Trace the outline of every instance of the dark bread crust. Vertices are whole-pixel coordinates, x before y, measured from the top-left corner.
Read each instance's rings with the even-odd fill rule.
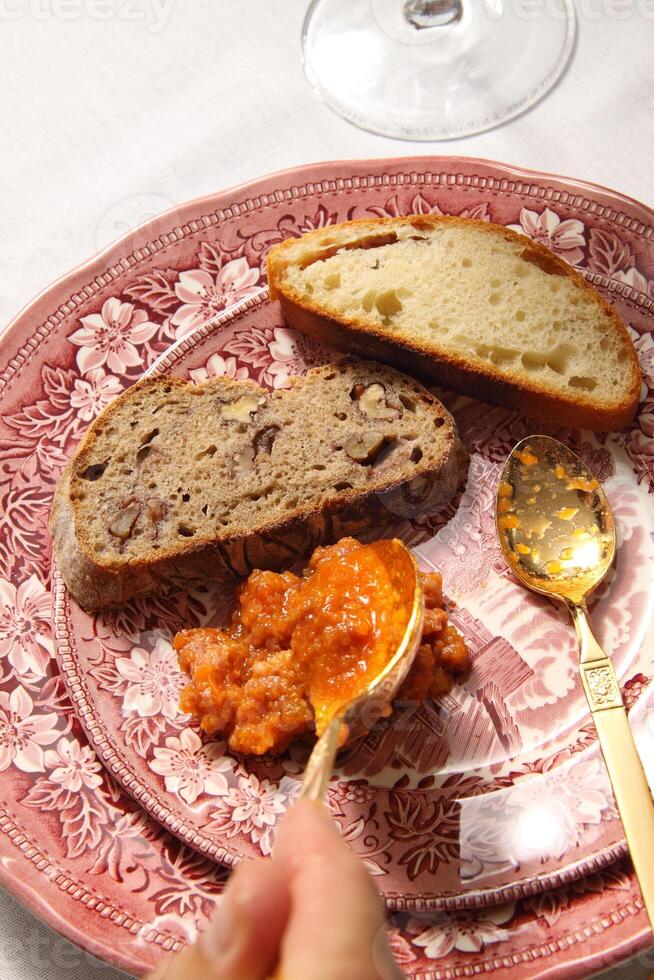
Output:
[[[622,400],[610,405],[599,404],[597,399],[580,391],[567,397],[531,380],[511,378],[491,364],[478,365],[443,349],[436,354],[419,343],[405,338],[392,337],[375,326],[361,323],[353,316],[336,319],[320,304],[302,297],[283,280],[290,250],[298,247],[298,238],[275,245],[268,254],[267,267],[271,299],[279,299],[285,317],[292,326],[331,347],[392,365],[430,384],[436,384],[487,402],[496,403],[549,422],[603,432],[619,429],[631,422],[638,407],[641,379],[638,359],[627,330],[616,310],[573,268],[543,245],[500,225],[452,216],[422,215],[397,218],[358,220],[312,231],[301,237],[310,248],[315,242],[315,260],[335,252],[334,233],[340,229],[359,230],[367,248],[374,240],[372,229],[378,226],[381,243],[388,244],[388,229],[407,224],[421,230],[444,224],[459,226],[474,225],[484,232],[524,246],[523,257],[550,274],[568,278],[595,301],[608,316],[626,354],[625,373],[630,380]]]
[[[347,534],[360,534],[389,518],[389,512],[379,495],[396,490],[400,491],[417,477],[445,486],[450,497],[464,479],[467,468],[467,454],[460,443],[453,420],[433,394],[424,389],[423,396],[443,422],[440,428],[446,448],[438,465],[418,463],[412,466],[410,482],[405,476],[389,476],[382,485],[364,492],[360,489],[341,492],[335,499],[290,511],[287,518],[216,534],[212,540],[186,541],[147,558],[136,557],[114,560],[95,554],[92,543],[76,509],[79,476],[93,460],[100,426],[107,427],[123,403],[145,389],[176,388],[186,391],[192,386],[187,382],[168,378],[144,379],[118,397],[91,426],[60,479],[53,498],[50,526],[58,567],[68,587],[81,606],[89,610],[119,607],[131,598],[152,594],[166,594],[211,581],[226,581],[248,575],[253,568],[282,568],[307,555],[320,543],[330,543]],[[253,382],[237,382],[244,392],[262,390]]]

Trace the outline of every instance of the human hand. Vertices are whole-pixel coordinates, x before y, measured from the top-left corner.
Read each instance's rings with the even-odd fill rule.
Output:
[[[283,817],[276,834],[273,858],[243,862],[232,875],[215,917],[195,944],[166,961],[148,980],[266,980],[274,974],[275,980],[402,980],[403,976],[393,958],[386,938],[384,910],[377,889],[362,863],[341,838],[329,813],[319,804],[302,799]]]

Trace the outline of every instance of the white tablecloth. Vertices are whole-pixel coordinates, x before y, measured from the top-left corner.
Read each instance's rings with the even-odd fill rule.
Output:
[[[305,80],[300,61],[299,36],[306,0],[114,0],[0,0],[0,131],[1,241],[0,327],[42,288],[140,221],[172,205],[282,168],[327,159],[380,157],[429,153],[481,156],[603,183],[649,203],[654,203],[651,174],[654,149],[653,0],[580,0],[579,39],[571,66],[555,90],[529,113],[494,131],[449,143],[401,143],[356,130],[320,104]],[[112,980],[119,974],[90,960],[44,928],[8,897],[0,893],[0,980]],[[619,969],[620,980],[645,977],[653,965]]]

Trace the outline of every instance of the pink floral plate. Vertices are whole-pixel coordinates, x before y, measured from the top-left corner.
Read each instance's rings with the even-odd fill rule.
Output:
[[[46,525],[54,481],[88,422],[123,386],[132,382],[173,343],[200,329],[186,347],[176,349],[174,370],[254,375],[274,386],[325,353],[310,348],[275,319],[275,309],[257,297],[208,331],[202,326],[261,286],[261,262],[270,243],[318,225],[358,215],[437,210],[471,214],[524,228],[573,262],[619,306],[633,332],[648,381],[637,425],[605,440],[564,431],[604,479],[623,532],[618,574],[594,612],[597,629],[613,651],[646,748],[654,729],[647,711],[651,667],[643,640],[650,625],[651,518],[647,504],[654,453],[651,331],[654,215],[647,208],[602,188],[481,161],[453,157],[318,165],[272,177],[177,209],[134,232],[35,299],[3,335],[0,347],[1,428],[0,613],[0,769],[4,783],[0,844],[2,881],[56,927],[114,962],[142,967],[152,959],[152,943],[167,947],[183,939],[209,898],[184,893],[185,869],[208,865],[153,826],[104,773],[74,718],[55,656],[51,630],[50,555]],[[410,519],[402,528],[424,563],[442,565],[461,627],[471,639],[475,665],[470,682],[442,704],[406,710],[347,760],[331,790],[335,815],[394,905],[412,909],[517,900],[610,862],[625,849],[577,685],[571,636],[554,608],[525,597],[503,572],[491,533],[490,489],[505,451],[526,429],[526,421],[458,399],[451,401],[474,458],[468,487],[443,523]],[[122,617],[83,617],[60,593],[56,625],[65,671],[76,670],[81,655],[96,672],[66,679],[86,726],[108,761],[112,744],[100,744],[103,728],[115,741],[113,767],[135,796],[193,845],[230,860],[267,850],[277,813],[295,791],[300,760],[289,756],[280,768],[246,770],[179,723],[168,640],[171,629],[220,614],[220,598],[207,592],[127,609]],[[645,937],[632,883],[631,911],[606,926],[622,952]],[[486,939],[457,939],[424,976],[445,975],[452,956],[486,963]],[[575,960],[563,943],[546,967]],[[138,854],[144,840],[155,841],[151,868]],[[509,919],[494,924],[512,937]]]
[[[576,642],[565,612],[524,590],[508,573],[494,532],[493,500],[501,466],[512,445],[537,425],[512,413],[444,393],[472,457],[467,487],[444,515],[404,514],[376,533],[397,533],[413,546],[424,568],[439,568],[457,605],[453,618],[467,638],[473,657],[472,677],[439,702],[404,706],[343,759],[329,799],[345,835],[373,872],[389,905],[395,908],[459,907],[503,900],[563,882],[612,860],[624,851],[622,831],[578,677]],[[117,614],[85,616],[54,575],[56,642],[63,676],[84,729],[108,769],[155,819],[203,853],[227,863],[270,851],[275,823],[297,792],[305,757],[293,748],[284,758],[253,761],[231,757],[220,740],[205,740],[176,708],[182,681],[170,643],[176,629],[220,621],[231,591],[202,590],[170,600],[136,601]],[[461,197],[457,185],[440,196],[423,190],[348,194],[343,208],[340,193],[307,215],[309,188],[293,187],[292,211],[270,228],[271,215],[223,223],[219,237],[200,232],[191,238],[182,268],[175,274],[167,250],[155,260],[167,263],[167,293],[154,268],[125,278],[122,292],[76,320],[66,342],[80,372],[107,370],[111,356],[149,359],[155,335],[178,339],[153,368],[197,381],[221,372],[280,388],[292,374],[330,358],[330,353],[286,327],[279,309],[262,289],[215,316],[216,297],[231,277],[234,298],[258,285],[259,245],[322,221],[431,207],[495,219],[548,239],[568,260],[598,268],[597,254],[618,249],[617,233],[559,204],[532,211],[512,192]],[[621,530],[617,571],[604,590],[595,612],[596,627],[614,659],[628,699],[638,717],[646,718],[654,651],[643,639],[652,630],[654,537],[650,476],[642,450],[650,415],[645,411],[627,432],[601,438],[567,429],[554,432],[583,454],[605,485]],[[653,370],[651,324],[639,295],[629,301],[595,274],[597,285],[612,297],[631,326],[646,370]],[[124,347],[114,351],[105,339],[111,318],[124,322]],[[251,570],[245,553],[239,572]]]

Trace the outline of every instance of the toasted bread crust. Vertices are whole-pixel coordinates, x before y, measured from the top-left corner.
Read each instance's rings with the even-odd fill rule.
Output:
[[[410,482],[404,477],[387,479],[382,487],[367,492],[345,491],[336,499],[290,510],[287,518],[216,534],[211,540],[184,541],[173,548],[161,549],[154,557],[113,560],[96,553],[87,529],[80,519],[76,486],[80,475],[93,460],[100,423],[106,427],[119,410],[121,400],[132,398],[141,391],[167,387],[186,390],[191,386],[188,382],[167,378],[144,379],[118,397],[91,426],[61,477],[54,495],[50,521],[50,530],[59,569],[68,587],[81,606],[89,610],[119,607],[131,598],[155,593],[165,594],[211,581],[223,582],[247,575],[254,568],[282,568],[307,555],[319,544],[332,542],[346,534],[360,534],[390,516],[379,494],[404,488]],[[443,420],[442,430],[447,451],[437,466],[417,464],[412,469],[411,480],[419,477],[445,486],[451,495],[463,480],[467,469],[467,454],[460,443],[452,418],[431,393],[425,391],[424,396],[436,409]],[[244,391],[262,391],[254,382],[237,382]]]
[[[624,427],[632,420],[638,407],[641,379],[638,359],[627,330],[616,310],[567,263],[543,245],[500,225],[452,216],[421,215],[396,218],[358,220],[309,232],[300,239],[291,239],[274,246],[268,254],[267,267],[271,299],[279,299],[285,317],[292,326],[332,347],[392,365],[423,380],[554,423],[600,431],[610,431]],[[604,406],[590,395],[578,391],[569,397],[551,390],[534,379],[526,380],[508,376],[490,364],[482,366],[443,350],[436,355],[417,342],[392,336],[373,325],[363,324],[354,316],[334,318],[325,307],[302,296],[284,280],[284,273],[293,252],[302,244],[311,257],[304,265],[338,251],[338,235],[352,248],[360,238],[368,244],[377,236],[381,239],[396,227],[408,224],[420,229],[440,225],[467,226],[473,224],[485,233],[524,246],[534,264],[554,274],[570,279],[599,305],[608,316],[625,353],[625,373],[630,379],[627,391],[619,402]]]

